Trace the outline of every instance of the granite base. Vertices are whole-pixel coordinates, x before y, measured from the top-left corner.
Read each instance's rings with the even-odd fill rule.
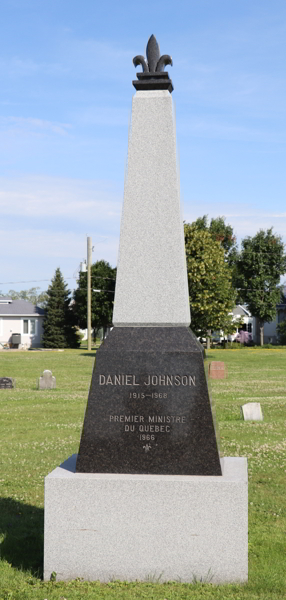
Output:
[[[56,572],[58,580],[69,580],[79,577],[86,580],[106,582],[113,580],[166,581],[175,580],[183,582],[191,582],[197,579],[214,583],[247,582],[248,564],[248,505],[247,458],[221,458],[223,476],[150,475],[75,473],[76,457],[75,454],[45,478],[45,526],[44,579],[49,580],[52,573]]]

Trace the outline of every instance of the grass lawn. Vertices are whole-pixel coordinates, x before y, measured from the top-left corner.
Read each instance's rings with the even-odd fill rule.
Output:
[[[228,373],[227,380],[211,380],[211,394],[215,406],[221,453],[227,456],[246,456],[249,460],[249,583],[242,585],[227,585],[217,586],[207,583],[182,584],[175,582],[164,584],[151,582],[141,583],[111,582],[107,584],[85,582],[78,580],[67,583],[42,581],[43,539],[44,477],[69,456],[78,451],[80,437],[95,354],[82,349],[59,352],[0,352],[0,376],[16,378],[16,389],[0,391],[1,428],[0,519],[1,558],[0,567],[0,600],[62,600],[87,599],[130,600],[137,599],[164,600],[206,599],[235,600],[274,600],[286,598],[286,513],[285,498],[286,466],[285,417],[286,393],[286,349],[272,349],[246,348],[242,350],[209,350],[207,360],[220,360],[226,362]],[[264,418],[264,422],[241,422],[239,405],[251,401],[261,402]],[[56,390],[38,391],[35,383],[44,369],[50,369],[57,378]]]

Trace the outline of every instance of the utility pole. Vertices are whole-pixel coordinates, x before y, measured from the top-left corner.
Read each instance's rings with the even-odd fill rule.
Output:
[[[87,333],[88,347],[88,351],[91,351],[91,273],[92,251],[92,242],[91,237],[87,237]]]

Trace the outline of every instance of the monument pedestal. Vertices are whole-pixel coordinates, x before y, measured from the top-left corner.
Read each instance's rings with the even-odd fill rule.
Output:
[[[246,582],[248,569],[247,458],[221,458],[222,476],[159,475],[89,473],[75,473],[77,455],[73,455],[45,478],[45,550],[44,579],[49,580],[52,572],[57,572],[57,580],[67,580],[80,577],[86,580],[97,580],[107,582],[113,579],[146,581],[147,580],[191,582],[195,579],[216,583]]]

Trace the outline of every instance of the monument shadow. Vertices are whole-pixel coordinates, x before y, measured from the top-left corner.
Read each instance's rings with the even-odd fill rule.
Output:
[[[1,547],[1,557],[7,561],[15,568],[27,571],[31,571],[33,575],[42,578],[43,572],[43,552],[44,530],[44,509],[17,501],[9,497],[7,498],[0,498],[0,535],[4,537]]]

